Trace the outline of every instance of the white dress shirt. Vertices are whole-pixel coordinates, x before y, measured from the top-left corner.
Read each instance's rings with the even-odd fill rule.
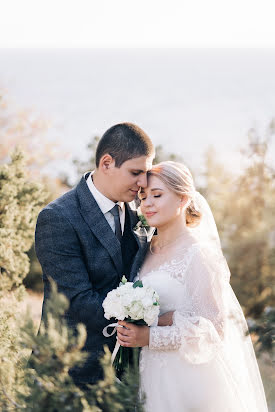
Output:
[[[111,200],[102,194],[95,186],[93,182],[92,177],[93,172],[91,172],[86,181],[87,184],[89,189],[106,219],[114,233],[115,233],[115,224],[114,217],[110,212],[110,210],[116,205],[114,204],[118,204],[119,208],[120,221],[122,233],[123,235],[125,220],[125,206],[124,202],[119,202],[115,203]],[[85,172],[84,176],[85,178],[85,175],[89,172]]]

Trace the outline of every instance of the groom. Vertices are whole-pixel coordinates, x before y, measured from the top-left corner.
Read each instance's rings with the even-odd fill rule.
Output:
[[[37,220],[35,245],[37,256],[43,269],[44,297],[42,316],[43,320],[45,304],[50,295],[49,277],[53,278],[61,292],[68,298],[70,305],[65,315],[68,326],[75,330],[78,323],[86,325],[87,337],[83,350],[90,353],[84,367],[71,369],[70,373],[77,385],[93,384],[103,377],[99,361],[103,351],[103,347],[106,343],[110,350],[114,349],[116,337],[105,338],[102,333],[103,328],[109,323],[104,317],[102,303],[108,292],[117,287],[123,275],[132,280],[143,259],[147,240],[146,234],[139,235],[133,231],[138,221],[136,212],[129,203],[134,200],[140,187],[146,187],[147,181],[146,172],[151,168],[154,155],[154,148],[152,142],[143,130],[131,123],[120,123],[107,130],[99,142],[96,153],[96,171],[86,173],[75,188],[46,206],[40,213]]]

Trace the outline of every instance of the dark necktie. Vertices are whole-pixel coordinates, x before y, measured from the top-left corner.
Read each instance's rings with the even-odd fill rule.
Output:
[[[120,221],[119,212],[119,206],[116,204],[110,211],[110,213],[114,216],[115,228],[115,233],[119,241],[121,241],[122,237],[121,225]]]

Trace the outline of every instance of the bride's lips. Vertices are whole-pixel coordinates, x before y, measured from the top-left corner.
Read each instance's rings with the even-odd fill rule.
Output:
[[[157,213],[155,212],[148,212],[146,213],[145,214],[146,217],[151,217]]]

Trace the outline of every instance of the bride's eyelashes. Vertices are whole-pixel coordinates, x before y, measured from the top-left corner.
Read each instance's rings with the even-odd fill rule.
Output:
[[[155,195],[152,197],[156,198],[160,198],[162,196],[160,195]],[[146,197],[142,197],[142,199],[140,196],[140,201],[142,201],[146,200]]]

